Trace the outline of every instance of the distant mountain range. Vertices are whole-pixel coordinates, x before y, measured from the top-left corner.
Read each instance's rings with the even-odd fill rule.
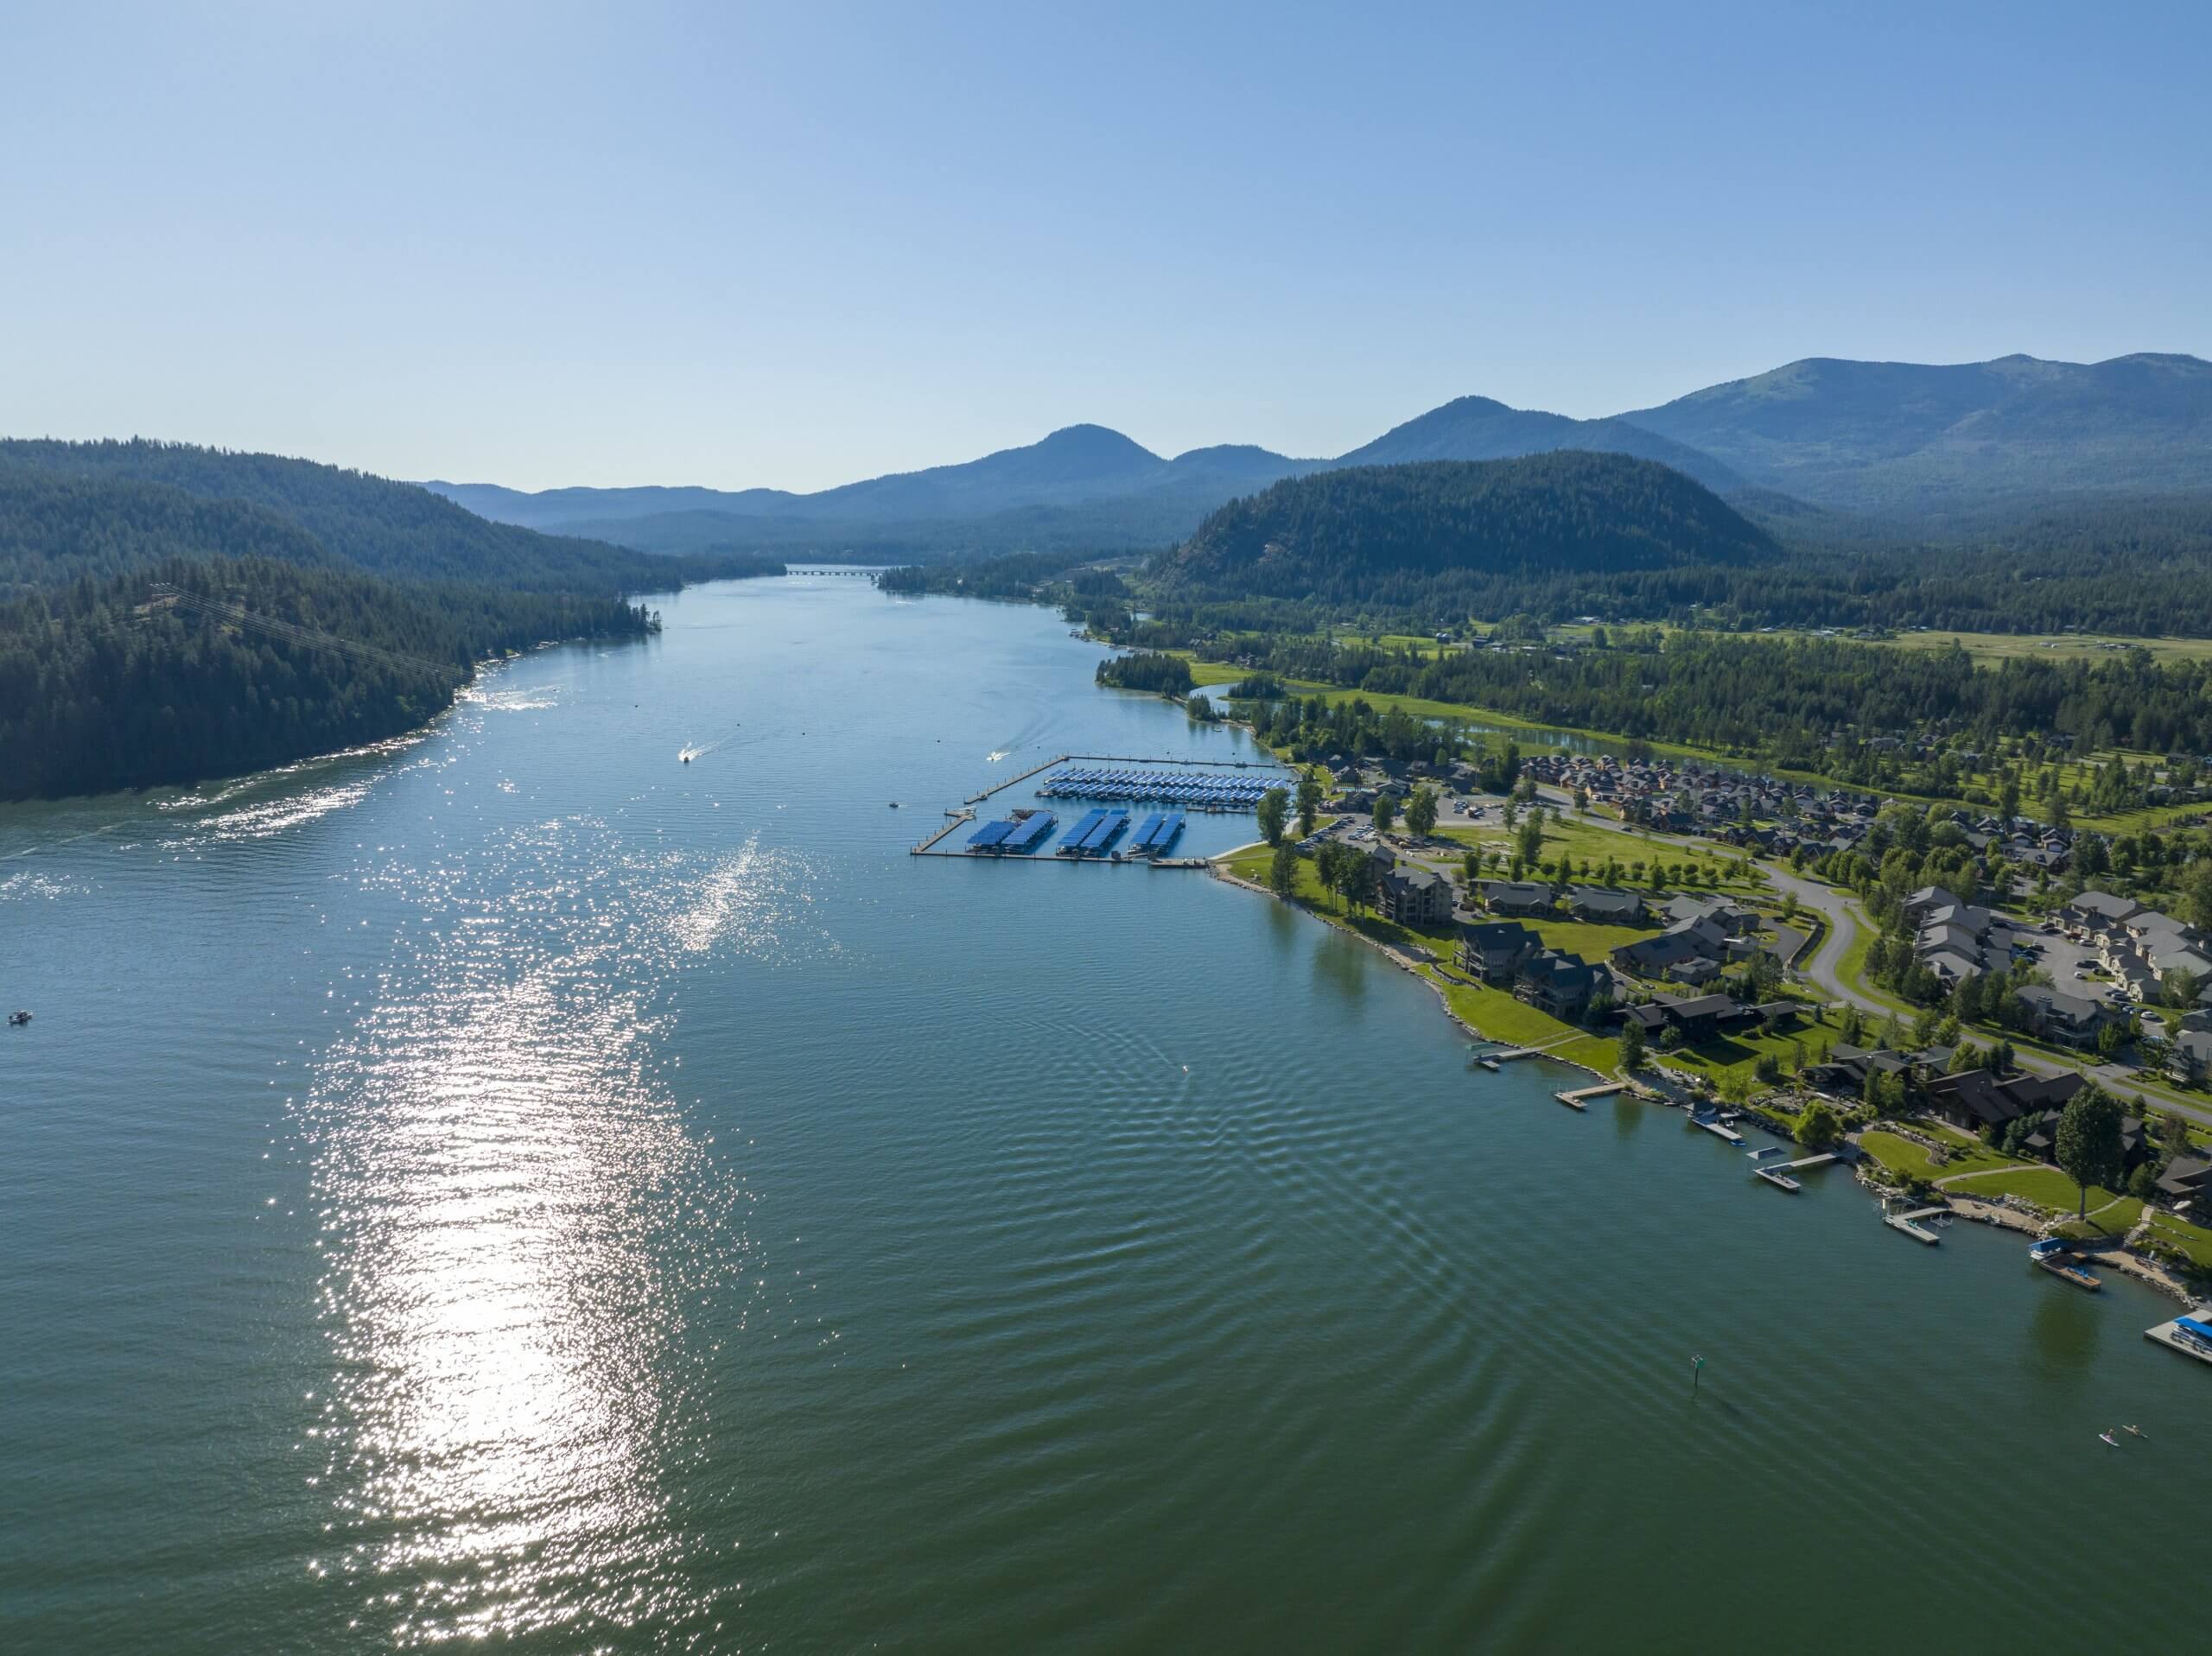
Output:
[[[1979,365],[1932,365],[1811,358],[1611,419],[1578,420],[1470,396],[1442,405],[1334,460],[1298,460],[1251,446],[1222,445],[1164,458],[1105,427],[1078,425],[973,461],[874,479],[813,493],[695,488],[562,489],[531,494],[487,485],[431,482],[425,486],[493,521],[613,541],[655,553],[758,548],[888,557],[1016,549],[1149,550],[1185,538],[1214,507],[1284,479],[1348,466],[1511,458],[1569,448],[1619,454],[1669,466],[1770,523],[1807,525],[1834,511],[1917,528],[1934,519],[2086,495],[2212,493],[2212,365],[2190,356],[2140,354],[2084,366],[2015,356]]]

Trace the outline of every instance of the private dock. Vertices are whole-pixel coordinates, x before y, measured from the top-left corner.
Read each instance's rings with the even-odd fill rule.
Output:
[[[1756,1177],[1787,1192],[1795,1194],[1802,1190],[1801,1183],[1780,1170],[1759,1166],[1752,1170]]]
[[[2145,1338],[2177,1352],[2202,1362],[2212,1363],[2212,1310],[2202,1313],[2193,1311],[2145,1330]]]
[[[1799,1171],[1839,1162],[1844,1158],[1838,1152],[1828,1152],[1781,1164],[1772,1171],[1787,1173]]]
[[[1732,1145],[1740,1147],[1745,1141],[1742,1134],[1718,1120],[1711,1118],[1693,1118],[1694,1125],[1714,1134]]]
[[[1946,1213],[1948,1209],[1941,1206],[1923,1208],[1896,1215],[1885,1214],[1884,1223],[1924,1244],[1931,1246],[1939,1245],[1942,1240],[1940,1234],[1918,1222]]]
[[[1615,1094],[1625,1090],[1626,1083],[1618,1082],[1556,1092],[1554,1096],[1563,1104],[1578,1111],[1585,1111],[1588,1101]]]
[[[2063,1239],[2049,1238],[2033,1244],[2028,1252],[2033,1264],[2073,1285],[2092,1291],[2101,1290],[2101,1281],[2075,1262],[2074,1251]]]

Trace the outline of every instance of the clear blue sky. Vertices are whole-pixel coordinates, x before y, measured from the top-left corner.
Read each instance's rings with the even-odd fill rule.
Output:
[[[2212,353],[2212,6],[1908,5],[1460,5],[1368,18],[1365,8],[1264,6],[513,7],[321,0],[219,8],[7,5],[0,14],[0,434],[156,435],[308,455],[392,474],[543,485],[657,482],[803,487],[969,457],[1090,419],[1164,452],[1228,440],[1332,454],[1451,397],[1473,392],[1581,416],[1622,410],[1809,354],[1960,361],[2017,351],[2082,360],[2145,349]]]

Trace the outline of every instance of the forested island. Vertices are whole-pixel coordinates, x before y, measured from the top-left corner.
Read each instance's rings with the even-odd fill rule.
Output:
[[[781,573],[782,565],[752,556],[667,557],[490,523],[419,488],[304,461],[149,442],[71,444],[0,442],[0,798],[54,796],[228,776],[400,734],[448,707],[480,661],[552,640],[647,636],[658,621],[621,596],[711,577]]]

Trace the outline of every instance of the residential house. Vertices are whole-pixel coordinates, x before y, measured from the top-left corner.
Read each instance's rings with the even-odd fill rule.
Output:
[[[1931,1078],[1925,1086],[1933,1113],[1950,1124],[1978,1134],[1991,1127],[2004,1128],[2023,1115],[2040,1114],[2063,1105],[2083,1085],[2081,1075],[2069,1072],[2049,1078],[2019,1075],[2000,1079],[1986,1068]]]
[[[2169,1067],[2177,1077],[2185,1082],[2200,1082],[2212,1075],[2212,1031],[2184,1027],[2173,1038],[2169,1046]]]
[[[2100,891],[2085,890],[2066,903],[2061,912],[2069,923],[2094,931],[2102,931],[2119,927],[2127,917],[2140,911],[2142,905],[2131,899]]]
[[[1902,912],[1906,923],[1917,929],[1922,923],[1924,916],[1936,910],[1961,906],[1961,899],[1945,888],[1932,885],[1915,891],[1904,901]]]
[[[1683,1044],[1694,1045],[1741,1027],[1756,1019],[1758,1014],[1723,993],[1678,999],[1659,997],[1650,1002],[1623,1008],[1623,1021],[1637,1023],[1650,1037],[1670,1026],[1678,1031]]]
[[[1838,1096],[1858,1099],[1864,1095],[1869,1074],[1910,1075],[1916,1067],[1911,1056],[1889,1049],[1866,1050],[1840,1042],[1831,1047],[1825,1060],[1808,1065],[1803,1072],[1806,1082],[1815,1088]]]
[[[1717,968],[1729,959],[1732,939],[1720,925],[1708,916],[1676,922],[1657,936],[1615,949],[1611,956],[1617,966],[1632,974],[1645,977],[1680,975],[1676,969],[1693,961],[1709,961]]]
[[[1568,910],[1576,919],[1592,923],[1635,925],[1642,923],[1646,910],[1643,897],[1635,891],[1590,887],[1574,887],[1568,892]]]
[[[1547,918],[1555,913],[1553,889],[1542,882],[1495,881],[1481,882],[1486,908],[1493,914]]]
[[[1523,961],[1543,949],[1541,937],[1533,930],[1515,921],[1471,923],[1461,927],[1458,961],[1463,971],[1485,983],[1502,986],[1512,982]]]
[[[1515,992],[1516,997],[1562,1020],[1579,1021],[1599,992],[1611,992],[1611,980],[1603,968],[1566,953],[1542,949],[1524,960],[1516,972]]]
[[[2113,1015],[2107,1004],[2065,993],[2050,987],[2037,985],[2015,992],[2026,1011],[2029,1031],[2039,1037],[2076,1047],[2092,1044]]]
[[[2165,1205],[2178,1209],[2200,1210],[2212,1196],[2212,1160],[2192,1154],[2177,1154],[2169,1162],[2157,1181],[2158,1200]]]
[[[1432,870],[1414,865],[1394,865],[1382,871],[1377,882],[1376,909],[1383,919],[1404,925],[1428,926],[1447,923],[1452,917],[1452,885],[1447,878]]]

